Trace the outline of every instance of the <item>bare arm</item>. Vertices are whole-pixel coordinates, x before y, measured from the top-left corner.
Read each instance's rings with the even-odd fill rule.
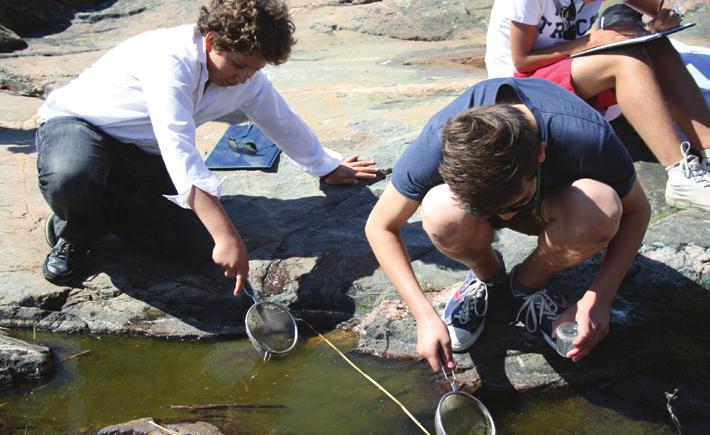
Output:
[[[511,53],[514,66],[519,72],[530,72],[547,65],[552,64],[573,54],[594,47],[631,38],[642,34],[645,30],[630,26],[615,26],[613,30],[599,30],[591,32],[573,41],[563,43],[550,47],[534,49],[538,34],[537,25],[528,25],[517,22],[511,21],[510,37],[511,41]]]
[[[585,356],[607,335],[609,328],[609,314],[611,305],[616,295],[621,282],[632,263],[641,244],[650,220],[651,209],[642,188],[637,178],[630,193],[621,200],[623,209],[619,228],[613,239],[609,242],[605,256],[594,280],[582,299],[569,310],[561,315],[557,322],[576,319],[579,327],[579,336],[574,343],[574,347],[567,355],[576,362]]]
[[[188,200],[189,205],[209,232],[215,242],[213,253],[213,262],[223,268],[225,276],[230,278],[236,277],[234,294],[238,295],[245,284],[248,277],[249,267],[247,249],[240,235],[222,206],[218,198],[209,194],[198,188],[193,187]]]
[[[389,184],[373,209],[366,225],[366,234],[373,251],[384,271],[412,312],[417,322],[417,350],[436,372],[440,369],[440,350],[443,350],[443,355],[449,368],[454,368],[448,331],[438,314],[424,294],[416,278],[405,246],[401,236],[401,228],[414,213],[420,204],[403,196],[390,184]]]

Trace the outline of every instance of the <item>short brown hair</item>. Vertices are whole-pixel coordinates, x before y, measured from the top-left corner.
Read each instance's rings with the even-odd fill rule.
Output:
[[[457,200],[469,211],[482,214],[491,214],[508,205],[521,191],[523,180],[534,178],[540,144],[533,126],[521,111],[508,103],[472,108],[449,120],[442,133],[444,144],[443,157],[439,168],[439,172]]]
[[[296,41],[294,37],[295,27],[285,2],[281,0],[210,0],[209,5],[201,7],[197,25],[199,31],[204,37],[209,32],[215,32],[214,46],[217,50],[231,52],[240,52],[252,55],[259,54],[269,63],[276,65],[285,63]]]

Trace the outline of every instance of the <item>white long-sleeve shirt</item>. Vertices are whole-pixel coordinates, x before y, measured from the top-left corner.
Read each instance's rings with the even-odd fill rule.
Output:
[[[219,198],[221,192],[220,181],[206,166],[195,146],[195,127],[240,109],[255,122],[303,171],[315,176],[323,176],[338,167],[341,158],[338,154],[323,147],[313,132],[298,115],[291,110],[263,72],[259,71],[243,84],[224,88],[211,84],[205,88],[208,77],[204,39],[193,25],[150,31],[128,39],[111,50],[67,85],[52,92],[39,110],[40,122],[62,116],[82,118],[122,142],[134,144],[148,153],[161,154],[178,195],[167,197],[187,209],[187,198],[193,186]]]

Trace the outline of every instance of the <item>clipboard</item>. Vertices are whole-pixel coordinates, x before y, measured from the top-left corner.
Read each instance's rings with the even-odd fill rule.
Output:
[[[244,124],[231,125],[225,132],[205,161],[208,168],[212,170],[258,169],[267,169],[273,166],[279,154],[280,150],[271,139],[266,136],[256,125],[250,123]]]
[[[574,58],[607,50],[632,45],[639,44],[655,40],[660,38],[695,26],[695,23],[686,23],[671,29],[666,30],[664,31],[629,39],[592,48],[570,55],[570,58]]]

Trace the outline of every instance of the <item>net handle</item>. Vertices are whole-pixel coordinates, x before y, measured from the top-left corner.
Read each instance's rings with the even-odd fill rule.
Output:
[[[255,293],[248,280],[247,279],[243,288],[243,292],[247,294],[253,301],[255,304],[261,302],[254,297]]]
[[[448,376],[445,368],[446,366],[444,362],[440,361],[442,372],[446,381],[448,381],[451,386],[453,392],[457,392],[458,390],[456,384],[455,368],[451,370],[451,378]]]

